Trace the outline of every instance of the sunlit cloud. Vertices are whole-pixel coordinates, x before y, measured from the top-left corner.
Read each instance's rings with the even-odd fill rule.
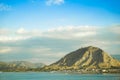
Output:
[[[80,38],[78,39],[89,36],[93,36],[97,34],[96,30],[97,32],[97,28],[88,26],[63,26],[65,27],[61,27],[50,29],[47,30],[49,31],[43,32],[44,36],[52,38],[65,39],[74,39],[72,38],[76,39]]]
[[[46,0],[46,5],[50,6],[51,5],[60,5],[64,3],[64,0]]]
[[[120,25],[115,25],[117,26],[113,26],[110,28],[111,32],[116,33],[114,34],[119,34],[120,36]]]
[[[23,28],[21,28],[17,30],[18,35],[19,34],[24,34],[28,32]]]
[[[81,38],[89,36],[93,36],[97,34],[97,28],[93,27],[83,26],[63,26],[65,27],[60,27],[52,29],[49,29],[45,31],[37,30],[38,29],[30,30],[26,30],[23,28],[19,28],[18,30],[14,31],[7,31],[9,32],[8,34],[4,28],[4,32],[3,29],[0,29],[1,32],[2,30],[0,37],[0,41],[4,41],[2,42],[9,41],[7,42],[11,41],[24,40],[34,37],[45,37],[49,38],[64,39],[71,39],[76,38],[74,39],[79,38]],[[7,35],[4,35],[5,34]]]
[[[12,51],[12,49],[8,47],[2,47],[4,48],[0,48],[0,54],[6,53],[10,53],[8,52]]]
[[[28,36],[0,36],[0,42],[11,42],[21,40],[25,40],[32,37]]]
[[[39,63],[43,61],[39,58],[33,58],[35,57],[29,59],[25,59],[25,61],[28,61],[34,63]]]
[[[94,26],[64,26],[62,27],[54,28],[42,31],[42,30],[35,29],[31,30],[26,30],[23,28],[19,28],[18,30],[14,31],[13,30],[10,34],[10,31],[4,29],[0,29],[1,33],[0,37],[0,41],[13,41],[20,40],[24,40],[35,37],[43,37],[57,39],[64,39],[62,40],[67,39],[65,40],[70,39],[74,40],[83,39],[81,40],[87,39],[91,37],[94,37],[92,38],[97,39],[97,37],[100,38],[96,35],[103,35],[105,31],[105,35],[107,36],[109,33],[112,34],[114,33],[119,35],[119,27],[112,27],[107,29],[107,31],[104,30],[107,28],[96,27]],[[100,36],[100,37],[104,37],[106,39],[104,36]]]
[[[120,36],[119,31],[119,27],[111,26],[113,27],[106,27],[88,26],[60,26],[60,27],[44,30],[35,29],[29,30],[31,29],[20,28],[16,30],[4,29],[0,29],[1,32],[0,37],[0,48],[1,60],[5,57],[3,53],[6,53],[11,55],[11,60],[15,60],[17,55],[19,55],[19,59],[16,60],[28,60],[36,62],[43,62],[47,64],[49,64],[56,61],[68,53],[82,47],[90,46],[94,46],[98,47],[111,54],[119,54],[120,39],[119,36]],[[48,58],[49,56],[49,60]]]
[[[0,28],[0,35],[6,35],[11,34],[11,30],[7,29]]]

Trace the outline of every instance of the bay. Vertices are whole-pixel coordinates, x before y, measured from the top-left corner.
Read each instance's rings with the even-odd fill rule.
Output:
[[[65,73],[61,73],[55,72],[56,73],[46,72],[3,72],[1,73],[0,74],[0,80],[120,80],[120,74],[74,74],[70,73],[72,74]]]

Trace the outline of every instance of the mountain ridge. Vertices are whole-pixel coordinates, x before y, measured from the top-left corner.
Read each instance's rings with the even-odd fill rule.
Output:
[[[27,71],[31,69],[31,70],[34,69],[41,68],[45,66],[45,64],[41,63],[34,63],[26,61],[18,61],[4,62],[0,61],[0,71]]]
[[[101,49],[97,47],[89,46],[87,47],[81,48],[75,51],[71,52],[70,53],[66,55],[62,58],[56,62],[44,68],[46,69],[57,70],[61,69],[59,70],[72,69],[74,70],[75,69],[84,69],[82,68],[87,69],[94,69],[92,68],[97,69],[106,69],[113,68],[111,69],[116,68],[120,68],[120,61],[117,60],[113,58],[107,53]]]
[[[116,59],[112,57],[106,52],[99,48],[97,47],[90,46],[82,48],[81,48],[69,53],[56,62],[49,65],[45,65],[41,67],[35,67],[33,66],[37,64],[32,65],[32,63],[31,62],[23,61],[15,61],[6,63],[4,62],[0,62],[0,71],[11,71],[9,72],[17,71],[21,72],[22,71],[65,71],[69,72],[70,70],[70,72],[91,73],[101,73],[102,70],[102,72],[113,73],[120,73],[120,61],[119,61]]]

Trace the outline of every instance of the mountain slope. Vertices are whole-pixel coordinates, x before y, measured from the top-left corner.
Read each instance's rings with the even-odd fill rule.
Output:
[[[25,61],[15,61],[11,62],[0,62],[0,71],[29,71],[34,70],[38,68],[41,68],[45,66],[45,64],[41,63],[33,63]]]
[[[76,69],[80,69],[85,68],[83,69],[88,68],[88,69],[91,68],[100,69],[104,68],[108,69],[109,68],[120,68],[120,61],[117,60],[113,58],[101,49],[96,47],[89,46],[89,47],[82,48],[72,52],[66,55],[66,56],[62,58],[58,61],[54,63],[47,67],[45,68],[56,69],[70,69],[68,68]]]
[[[25,61],[15,61],[7,63],[8,65],[9,66],[18,68],[16,67],[20,68],[19,67],[32,68],[40,68],[44,66],[46,64],[40,63],[33,63]]]

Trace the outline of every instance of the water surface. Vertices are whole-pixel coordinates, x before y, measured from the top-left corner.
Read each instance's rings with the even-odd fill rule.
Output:
[[[0,73],[0,80],[120,80],[120,74],[75,74],[61,73],[57,73],[43,72],[2,72],[4,73]]]

